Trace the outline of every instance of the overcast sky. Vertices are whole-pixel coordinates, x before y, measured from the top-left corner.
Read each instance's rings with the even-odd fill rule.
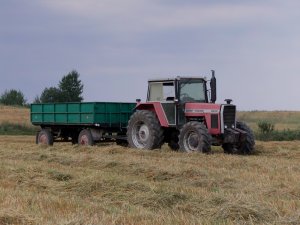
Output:
[[[225,98],[233,99],[239,110],[300,110],[300,25],[300,0],[251,0],[247,1],[233,0],[222,1],[196,0],[0,0],[0,94],[7,89],[20,89],[30,103],[35,96],[40,94],[45,87],[56,86],[62,77],[73,69],[77,70],[84,85],[84,101],[133,101],[137,98],[145,99],[148,79],[162,77],[174,77],[180,75],[205,76],[210,77],[210,70],[215,68],[218,87],[218,102],[222,103]]]

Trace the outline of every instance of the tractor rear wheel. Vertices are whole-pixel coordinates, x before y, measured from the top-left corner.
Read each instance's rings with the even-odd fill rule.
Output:
[[[36,139],[36,143],[38,144],[45,145],[53,145],[53,141],[54,142],[52,133],[50,131],[46,129],[42,129],[41,131],[37,133]]]
[[[246,155],[253,154],[255,150],[254,146],[255,146],[254,134],[253,133],[249,126],[247,125],[243,122],[237,122],[236,125],[237,128],[242,130],[246,132],[246,138],[245,142],[236,144],[231,144],[227,143],[222,145],[223,148],[225,153],[232,154],[239,154]]]
[[[188,152],[198,152],[209,153],[211,150],[211,136],[208,132],[207,128],[202,123],[194,121],[192,121],[185,124],[180,131],[179,138],[179,148],[181,151]]]
[[[85,129],[83,130],[79,133],[78,140],[78,144],[81,145],[86,146],[90,146],[94,145],[94,142],[91,131],[89,129]]]
[[[156,116],[153,112],[146,110],[137,111],[133,114],[128,122],[127,132],[127,136],[129,147],[133,148],[146,149],[152,150],[153,149],[160,148],[164,139],[163,135],[163,131],[158,120]]]

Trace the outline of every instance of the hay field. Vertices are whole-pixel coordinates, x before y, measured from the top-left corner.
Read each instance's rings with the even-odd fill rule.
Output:
[[[300,111],[250,111],[252,112],[246,111],[241,111],[243,112],[238,112],[237,116],[239,120],[247,122],[247,123],[253,130],[257,131],[258,127],[256,122],[264,120],[271,122],[275,124],[275,129],[278,130],[290,129],[291,130],[300,130]]]
[[[253,156],[224,155],[219,147],[213,149],[214,154],[209,155],[201,154],[190,154],[171,152],[167,147],[154,151],[142,151],[120,147],[113,144],[90,147],[81,147],[67,143],[56,143],[52,148],[34,145],[34,137],[28,136],[0,136],[0,224],[64,224],[68,225],[95,224],[207,224],[300,224],[300,142],[283,142],[257,143],[258,154]]]
[[[51,147],[36,146],[33,136],[0,136],[0,224],[63,224],[67,225],[96,224],[235,224],[300,224],[300,142],[256,142],[257,154],[252,156],[225,155],[220,147],[214,147],[211,155],[172,152],[165,145],[161,150],[149,151],[142,151],[120,147],[113,144],[102,144],[92,147],[81,147],[67,143],[56,143]],[[256,121],[276,117],[276,127],[300,127],[299,112],[239,112],[238,116],[255,128]],[[0,106],[0,122],[8,122],[20,124],[29,124],[29,109]]]
[[[21,107],[15,107],[0,105],[0,124],[9,122],[10,123],[18,124],[23,125],[27,125],[27,126],[31,125],[30,120],[30,110],[29,108]]]

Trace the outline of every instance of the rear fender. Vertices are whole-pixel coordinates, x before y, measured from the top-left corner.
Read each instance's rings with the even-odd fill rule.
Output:
[[[160,102],[149,102],[147,103],[141,103],[136,106],[135,110],[147,110],[151,111],[155,113],[159,121],[161,126],[164,127],[169,127],[167,118],[166,117],[165,113]]]

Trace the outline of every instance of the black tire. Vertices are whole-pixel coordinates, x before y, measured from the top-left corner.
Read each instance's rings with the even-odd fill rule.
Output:
[[[179,150],[179,132],[177,131],[173,131],[170,136],[170,138],[168,142],[168,145],[172,150],[177,151]]]
[[[117,146],[118,145],[124,147],[128,147],[129,144],[126,140],[118,139],[116,141]]]
[[[46,129],[42,129],[41,131],[37,133],[36,138],[36,143],[42,145],[53,145],[54,139],[53,141],[53,136],[50,131]]]
[[[91,131],[89,129],[85,129],[83,130],[79,133],[78,140],[78,144],[84,146],[93,146],[94,144],[94,142]]]
[[[242,130],[246,132],[246,140],[244,143],[240,143],[236,145],[227,143],[222,145],[223,148],[225,153],[231,154],[235,154],[248,155],[253,154],[255,151],[255,141],[253,132],[248,125],[247,125],[243,122],[237,122],[236,125],[237,128]]]
[[[153,112],[146,110],[137,111],[133,114],[128,122],[127,133],[127,138],[129,145],[129,147],[133,148],[146,149],[150,150],[160,148],[163,142],[164,137],[163,136],[163,130],[156,116]]]
[[[78,132],[72,132],[70,136],[71,137],[71,141],[72,145],[78,144],[78,140],[79,134]]]
[[[207,129],[204,124],[194,121],[192,121],[185,124],[180,131],[179,138],[179,149],[180,151],[189,152],[197,152],[210,153],[211,149],[211,135],[209,134]]]
[[[72,136],[71,139],[72,145],[78,144],[78,136]]]

